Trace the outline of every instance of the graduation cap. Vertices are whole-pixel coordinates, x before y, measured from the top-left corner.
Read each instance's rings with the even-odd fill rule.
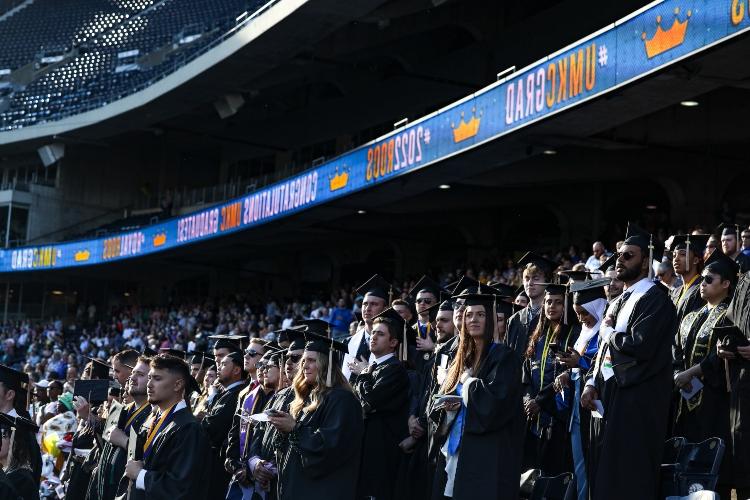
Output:
[[[330,323],[324,320],[320,319],[309,319],[299,321],[300,325],[305,326],[305,331],[309,331],[325,337],[330,337],[331,327]]]
[[[523,307],[511,302],[509,302],[506,300],[498,300],[495,304],[495,309],[496,313],[503,313],[506,320],[512,315],[516,312],[525,308]],[[501,299],[508,298],[513,298],[511,297],[504,297],[500,296],[496,297]]]
[[[616,264],[616,262],[618,258],[618,253],[613,253],[610,257],[605,260],[600,266],[599,269],[602,273],[606,273],[610,268],[614,268]]]
[[[182,350],[173,348],[160,348],[161,353],[170,355],[181,359],[186,360],[186,352]]]
[[[556,262],[532,252],[527,252],[517,263],[518,266],[525,268],[529,267],[531,264],[542,270],[545,275],[549,276],[557,266]]]
[[[649,272],[648,279],[653,279],[654,274],[653,267],[651,264],[655,258],[660,261],[664,250],[657,249],[658,246],[654,244],[654,239],[651,233],[633,223],[629,222],[628,225],[625,239],[623,243],[625,245],[631,245],[638,246],[642,251],[644,253],[648,252]]]
[[[739,243],[740,240],[740,235],[741,231],[740,229],[740,225],[735,223],[722,223],[717,226],[717,232],[720,236],[729,235],[734,235]]]
[[[106,362],[100,359],[87,356],[83,356],[92,363],[91,379],[110,379],[109,374],[112,366]]]
[[[716,272],[722,276],[729,278],[732,284],[736,283],[740,273],[740,267],[733,259],[725,254],[718,248],[713,250],[711,254],[705,259],[705,268],[711,267],[709,271]]]
[[[424,274],[412,289],[407,294],[415,300],[419,292],[425,292],[430,293],[434,296],[439,299],[441,293],[443,289],[439,284],[430,278]]]
[[[584,281],[591,278],[593,273],[589,271],[581,270],[564,270],[558,272],[558,276],[566,278],[565,283],[570,282],[577,282]]]
[[[190,360],[191,365],[197,364],[201,364],[201,368],[206,361],[213,361],[215,360],[214,356],[205,352],[199,351],[194,351],[189,354],[191,355]]]
[[[685,249],[687,254],[692,251],[694,255],[702,256],[704,252],[709,239],[711,235],[704,234],[692,235],[674,235],[672,238],[672,243],[670,249],[672,252]],[[686,257],[686,270],[690,271],[690,259]]]
[[[186,397],[188,397],[194,392],[200,393],[201,389],[200,385],[197,381],[192,375],[188,374],[186,382]]]
[[[303,329],[297,329],[293,328],[287,330],[287,334],[290,341],[290,344],[288,348],[288,352],[297,350],[301,350],[305,348],[305,337]]]
[[[153,357],[157,355],[158,354],[157,351],[156,351],[152,349],[148,346],[144,346],[143,355],[149,357]]]
[[[606,299],[604,287],[610,284],[611,280],[608,278],[601,278],[597,279],[574,283],[570,286],[570,290],[573,294],[573,304],[582,305],[593,301],[600,298]]]
[[[505,297],[514,297],[517,295],[516,290],[513,286],[504,283],[493,281],[488,282],[488,286],[497,291],[501,295]]]
[[[242,352],[243,348],[243,341],[249,340],[247,336],[237,335],[230,335],[223,334],[219,335],[209,335],[209,339],[215,340],[213,347],[214,350],[225,348],[230,350],[232,352]]]
[[[544,286],[545,294],[550,295],[560,295],[564,297],[564,315],[563,320],[564,324],[568,325],[569,293],[569,284],[549,283],[541,283],[540,285]]]
[[[480,284],[477,280],[466,275],[465,275],[460,278],[451,292],[453,297],[458,295],[472,293],[476,293],[478,288]]]
[[[379,275],[375,274],[367,281],[359,287],[357,288],[357,292],[363,296],[372,295],[381,298],[390,304],[397,291],[394,287]]]
[[[391,325],[393,333],[401,332],[402,334],[400,338],[397,336],[399,343],[399,352],[398,354],[401,360],[406,361],[408,356],[407,348],[408,344],[407,333],[407,326],[405,321],[397,311],[391,307],[386,309],[372,319],[378,319],[390,325]]]
[[[305,334],[306,343],[305,348],[306,351],[315,352],[328,356],[328,370],[326,378],[326,385],[331,388],[332,384],[333,356],[333,351],[337,351],[341,353],[348,353],[348,346],[343,343],[307,330]]]
[[[29,386],[29,378],[26,373],[16,370],[3,364],[0,364],[0,381],[9,389],[13,389],[18,395],[27,393]]]

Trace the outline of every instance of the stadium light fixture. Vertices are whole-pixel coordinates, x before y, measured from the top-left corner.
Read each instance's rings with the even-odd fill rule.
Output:
[[[698,101],[690,100],[684,100],[686,101],[681,101],[680,105],[684,107],[695,107],[699,106],[699,102]]]
[[[448,184],[442,184],[437,187],[442,190],[447,190],[451,188],[452,187]]]
[[[357,211],[357,214],[362,215],[366,214],[367,212],[364,210],[361,209]]]
[[[553,149],[545,149],[544,151],[543,149],[543,154],[546,155],[553,155],[557,154],[557,151]]]
[[[53,295],[64,295],[64,292],[60,290],[52,290],[51,293]]]

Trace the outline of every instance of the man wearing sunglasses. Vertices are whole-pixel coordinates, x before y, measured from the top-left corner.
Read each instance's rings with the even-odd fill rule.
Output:
[[[412,351],[415,349],[409,346],[409,354],[411,359],[414,363],[417,370],[421,372],[426,362],[430,360],[435,344],[436,339],[435,334],[435,326],[431,316],[431,309],[438,304],[439,299],[442,287],[433,280],[427,276],[423,276],[410,291],[409,294],[415,300],[417,316],[417,322],[411,327],[414,333],[416,353]]]
[[[677,328],[675,309],[670,297],[651,280],[652,260],[660,258],[659,246],[647,231],[630,223],[624,244],[619,247],[615,268],[617,278],[625,283],[625,292],[608,309],[600,330],[600,347],[580,402],[585,409],[598,412],[604,418],[593,418],[591,476],[590,490],[593,498],[604,498],[611,500],[658,497],[663,442],[666,438],[673,381],[671,351],[673,336]]]

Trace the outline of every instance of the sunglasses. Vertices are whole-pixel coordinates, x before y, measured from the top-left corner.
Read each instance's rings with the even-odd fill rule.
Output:
[[[432,304],[433,302],[433,300],[428,298],[419,298],[421,299],[417,299],[416,302],[418,304],[426,303],[428,304]]]
[[[629,251],[624,251],[626,252],[618,252],[617,255],[617,260],[621,259],[624,261],[628,261],[635,257],[637,255],[633,252]]]
[[[245,351],[245,354],[246,356],[255,357],[261,354],[257,351],[253,349],[249,349]]]
[[[288,358],[289,359],[294,363],[296,364],[297,363],[302,359],[302,355],[301,354],[298,354],[294,355],[289,355]]]
[[[701,277],[701,280],[707,284],[707,285],[711,285],[714,281],[719,279],[711,275],[705,275]]]

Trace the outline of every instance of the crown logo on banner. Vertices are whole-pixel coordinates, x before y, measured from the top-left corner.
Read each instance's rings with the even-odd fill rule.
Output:
[[[642,38],[644,42],[647,55],[649,59],[681,45],[684,41],[689,20],[693,12],[689,9],[683,22],[678,19],[680,8],[675,8],[674,15],[675,17],[672,25],[668,30],[664,30],[661,25],[662,17],[658,15],[656,19],[657,26],[656,30],[652,38],[648,40],[645,32],[642,33]]]
[[[453,130],[453,137],[454,143],[458,143],[473,137],[477,135],[481,121],[482,112],[479,113],[478,118],[476,115],[476,109],[472,107],[472,118],[467,123],[464,119],[464,114],[462,111],[460,121],[458,126],[456,127],[454,123],[450,123]]]
[[[165,244],[167,238],[165,233],[159,233],[153,237],[153,247],[157,247],[161,246]]]
[[[334,176],[329,176],[329,183],[330,191],[335,191],[343,188],[347,185],[349,177],[349,168],[342,168],[342,171],[340,173],[338,167],[336,167]]]
[[[86,249],[82,250],[78,250],[74,255],[74,260],[77,262],[81,262],[88,261],[90,257],[90,252]]]

